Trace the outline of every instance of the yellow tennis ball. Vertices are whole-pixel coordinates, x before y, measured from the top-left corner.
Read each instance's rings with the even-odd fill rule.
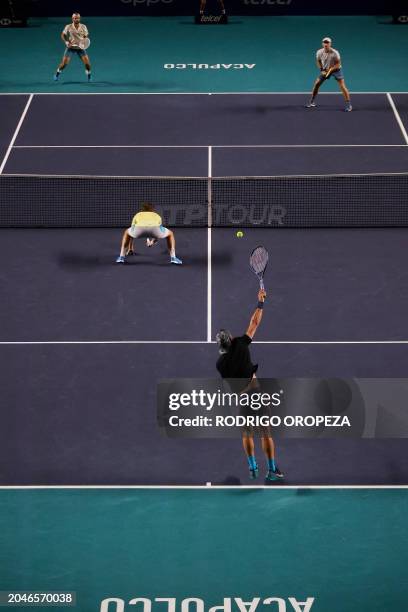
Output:
[[[244,235],[242,231],[238,231],[237,230],[236,235],[238,238],[242,238]]]

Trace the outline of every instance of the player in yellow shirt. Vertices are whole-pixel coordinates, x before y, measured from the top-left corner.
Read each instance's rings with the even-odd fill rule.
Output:
[[[123,235],[120,254],[117,258],[115,263],[125,263],[127,254],[133,254],[133,240],[137,238],[146,238],[146,244],[150,247],[157,243],[158,240],[166,238],[170,257],[170,263],[181,265],[183,261],[176,257],[175,248],[176,244],[174,234],[171,230],[163,226],[161,216],[156,212],[151,204],[144,203],[138,213],[133,217],[131,227],[125,230]]]

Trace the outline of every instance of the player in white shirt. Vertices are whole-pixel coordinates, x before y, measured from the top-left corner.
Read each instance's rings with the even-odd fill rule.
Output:
[[[324,46],[316,52],[316,60],[320,73],[314,84],[310,101],[307,105],[307,108],[312,108],[316,106],[315,100],[317,96],[319,89],[323,82],[333,76],[337,81],[345,99],[346,103],[345,111],[350,112],[352,109],[349,92],[345,84],[344,77],[342,70],[340,53],[330,45],[333,43],[330,37],[325,37],[322,42]]]
[[[81,23],[81,17],[79,13],[74,13],[72,16],[72,23],[65,26],[65,27],[61,34],[61,38],[66,47],[62,60],[54,76],[54,80],[57,81],[61,73],[69,63],[72,56],[77,55],[82,61],[85,66],[85,69],[88,81],[91,81],[91,67],[89,57],[86,51],[79,46],[82,39],[88,38],[88,30],[86,26]]]

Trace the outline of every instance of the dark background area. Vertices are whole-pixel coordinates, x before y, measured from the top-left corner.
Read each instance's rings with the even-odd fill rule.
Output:
[[[75,10],[87,15],[100,16],[145,16],[190,15],[198,11],[199,5],[199,0],[103,0],[78,0],[74,3],[69,0],[6,0],[0,0],[1,15],[7,14],[10,10],[10,3],[16,12],[28,12],[29,16],[64,16],[69,15]],[[365,0],[358,2],[342,2],[338,0],[328,3],[324,1],[296,0],[224,0],[228,14],[257,16],[262,15],[381,15],[398,12],[408,13],[407,2],[388,2],[384,0]],[[207,11],[218,11],[218,3],[214,0],[207,0]]]

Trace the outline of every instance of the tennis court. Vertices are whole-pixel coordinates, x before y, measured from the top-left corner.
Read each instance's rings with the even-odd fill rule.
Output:
[[[215,16],[225,3],[229,24],[195,25],[200,0],[82,0],[74,6],[65,0],[9,1],[0,5],[0,233],[0,608],[17,591],[15,610],[33,609],[22,596],[39,592],[63,602],[59,594],[75,593],[77,612],[302,612],[402,612],[406,607],[406,530],[408,471],[407,419],[408,305],[408,117],[407,26],[388,15],[392,3],[362,1],[353,4],[294,1],[208,0],[204,12]],[[285,437],[275,428],[276,460],[285,480],[264,480],[268,468],[258,435],[255,445],[260,477],[251,481],[239,431],[235,438],[169,432],[160,400],[163,385],[191,389],[191,381],[210,379],[219,387],[217,330],[227,327],[234,336],[243,334],[257,305],[258,280],[249,267],[249,254],[260,244],[270,253],[265,279],[268,297],[251,352],[259,378],[284,384],[283,414],[293,399],[297,414],[351,414],[352,428],[293,431]],[[116,263],[123,231],[143,202],[151,202],[174,234],[181,266],[171,265],[164,240],[151,248],[136,239],[136,252],[123,266]],[[333,77],[323,84],[315,108],[305,108],[316,73],[315,57],[324,35],[339,51],[353,110],[345,114],[343,98]],[[76,56],[54,81],[65,47],[60,34],[79,10],[91,40],[87,67]],[[11,27],[21,12],[30,9],[28,27]]]
[[[221,326],[243,334],[256,303],[257,285],[248,268],[248,253],[261,242],[269,249],[271,262],[267,280],[268,305],[252,351],[263,376],[405,377],[408,348],[408,274],[404,264],[407,245],[406,214],[408,143],[408,94],[367,93],[353,94],[354,113],[344,113],[339,95],[321,94],[318,109],[304,109],[307,94],[79,94],[3,95],[0,136],[1,186],[7,199],[7,180],[20,195],[13,210],[9,205],[0,230],[1,273],[6,298],[0,311],[2,396],[14,409],[5,413],[0,459],[1,484],[132,484],[247,484],[247,469],[236,440],[170,440],[161,436],[156,423],[156,385],[158,378],[214,377],[216,356],[215,333]],[[320,484],[408,484],[407,442],[396,440],[282,440],[277,454],[289,485]],[[115,265],[122,230],[143,199],[174,205],[178,199],[198,206],[186,217],[173,216],[178,255],[184,260],[182,267],[170,266],[162,246],[141,249],[124,267]],[[311,218],[301,206],[292,222],[285,223],[264,192],[264,177],[284,177],[303,203],[308,201],[317,167],[322,201],[328,197],[333,227],[317,227],[328,219]],[[360,195],[354,207],[345,206],[347,190],[342,193],[335,180],[340,175]],[[266,204],[273,215],[254,219],[247,215],[255,198],[260,209]],[[237,209],[229,186],[240,186],[252,185]],[[382,200],[391,188],[396,197],[392,210]],[[361,215],[373,211],[371,227],[361,227]],[[218,222],[208,224],[207,206],[211,205],[213,218],[221,210]],[[100,200],[99,179],[110,194]],[[80,196],[71,188],[76,179],[81,181]],[[66,212],[74,202],[75,223]],[[244,237],[238,240],[235,229],[243,227]]]

